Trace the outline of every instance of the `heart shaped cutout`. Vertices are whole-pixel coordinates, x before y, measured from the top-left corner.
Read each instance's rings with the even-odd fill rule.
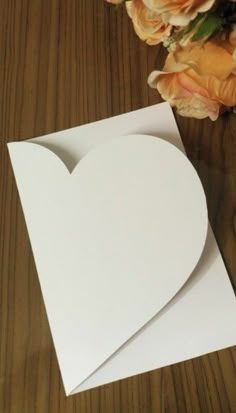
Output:
[[[23,206],[55,345],[67,392],[72,391],[169,302],[187,280],[199,260],[205,244],[208,223],[206,201],[202,186],[195,170],[184,154],[170,144],[158,138],[140,135],[132,135],[113,139],[107,143],[99,145],[85,156],[70,174],[60,159],[54,154],[41,146],[30,143],[11,144],[9,149]]]

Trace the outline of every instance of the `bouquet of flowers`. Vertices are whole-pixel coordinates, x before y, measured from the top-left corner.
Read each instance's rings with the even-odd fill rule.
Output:
[[[212,120],[216,120],[220,114],[228,108],[236,105],[236,0],[105,0],[110,3],[124,5],[133,24],[136,34],[149,45],[153,46],[161,43],[169,52],[162,70],[155,70],[148,76],[148,83],[152,88],[156,88],[164,100],[168,101],[177,111],[180,115],[202,119],[208,117]]]

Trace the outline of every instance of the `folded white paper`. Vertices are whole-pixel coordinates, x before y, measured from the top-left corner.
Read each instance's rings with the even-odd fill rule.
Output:
[[[9,143],[10,155],[23,208],[54,342],[66,392],[70,394],[235,344],[236,301],[214,237],[207,223],[207,211],[204,193],[197,174],[183,152],[183,148],[172,112],[168,104],[162,104],[113,118],[23,142]]]

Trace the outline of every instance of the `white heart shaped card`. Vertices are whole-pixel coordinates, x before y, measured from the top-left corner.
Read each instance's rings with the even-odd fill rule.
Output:
[[[181,143],[173,116],[167,103],[128,114],[28,141],[8,144],[10,155],[23,208],[50,325],[66,393],[71,394],[112,381],[234,344],[236,334],[226,325],[235,315],[236,304],[233,292],[214,239],[208,225],[206,199],[201,183],[195,170],[181,149]],[[214,288],[213,308],[204,307],[204,299],[209,298],[209,286]],[[210,322],[213,332],[206,334],[206,327]],[[219,322],[219,302],[224,307]],[[217,322],[213,321],[212,314],[215,310]],[[212,248],[216,256],[212,261]],[[218,308],[214,307],[218,299]]]

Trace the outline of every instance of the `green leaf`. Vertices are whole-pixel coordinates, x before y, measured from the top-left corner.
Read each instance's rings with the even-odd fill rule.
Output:
[[[199,23],[202,19],[202,23],[204,21],[207,16],[207,15],[205,12],[204,14],[200,14],[193,20],[192,20],[186,28],[182,30],[175,36],[175,40],[177,41],[181,40],[184,36],[192,31]]]
[[[217,15],[210,12],[207,16],[199,26],[196,32],[191,39],[192,42],[197,41],[204,38],[209,39],[214,34],[221,28],[223,23],[223,19]]]

